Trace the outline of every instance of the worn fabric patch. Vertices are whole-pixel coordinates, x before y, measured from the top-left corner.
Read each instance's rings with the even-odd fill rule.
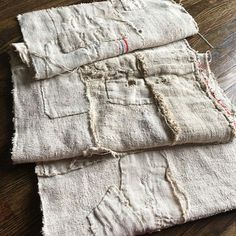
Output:
[[[82,235],[138,235],[158,230],[178,224],[208,216],[236,208],[236,178],[235,174],[236,168],[235,154],[236,150],[235,140],[233,143],[217,145],[209,145],[181,147],[174,147],[158,151],[153,151],[136,154],[132,154],[119,158],[108,158],[95,164],[59,175],[51,177],[44,173],[44,169],[48,164],[38,165],[36,171],[39,176],[39,191],[41,198],[44,217],[44,224],[43,231],[45,235],[74,235],[78,232]]]

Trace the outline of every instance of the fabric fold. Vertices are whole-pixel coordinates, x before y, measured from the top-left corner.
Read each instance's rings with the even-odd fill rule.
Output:
[[[12,69],[14,85],[15,119],[15,125],[16,133],[13,148],[13,161],[20,162],[50,161],[78,157],[82,158],[96,154],[102,155],[109,153],[119,155],[166,146],[200,143],[226,143],[231,141],[235,134],[235,115],[233,106],[219,87],[210,70],[206,54],[200,54],[192,50],[186,42],[182,40],[164,46],[135,52],[85,65],[74,71],[61,74],[54,78],[43,80],[32,80],[33,71],[26,65],[28,52],[26,47],[20,43],[14,45],[19,54],[18,60],[14,55]]]
[[[110,153],[114,156],[166,146],[199,143],[226,143],[232,141],[235,134],[235,115],[233,107],[218,87],[210,70],[205,54],[200,54],[192,50],[184,38],[197,33],[198,28],[194,20],[183,7],[170,0],[136,0],[132,1],[120,0],[112,0],[37,11],[18,16],[24,41],[13,45],[19,56],[12,59],[12,70],[14,86],[15,120],[15,136],[13,142],[12,160],[16,163],[50,161],[79,157],[83,158],[94,154],[102,155]]]
[[[24,40],[29,51],[30,60],[34,70],[36,79],[41,79],[50,78],[55,76],[75,69],[83,65],[100,60],[116,56],[139,49],[155,47],[170,43],[187,37],[197,33],[198,29],[194,19],[187,13],[183,7],[170,0],[137,0],[133,1],[123,0],[111,0],[113,1],[96,2],[88,4],[82,4],[27,13],[18,16],[19,21]]]
[[[14,106],[14,129],[12,159],[14,163],[36,162],[35,171],[38,177],[38,186],[43,215],[43,232],[44,236],[59,235],[93,235],[126,236],[141,235],[236,208],[236,142],[234,138],[236,127],[236,115],[235,108],[219,86],[210,68],[209,53],[199,53],[191,48],[185,38],[198,32],[197,24],[183,7],[171,0],[110,0],[37,11],[19,15],[18,19],[23,36],[23,42],[13,44],[14,49],[11,54]]]

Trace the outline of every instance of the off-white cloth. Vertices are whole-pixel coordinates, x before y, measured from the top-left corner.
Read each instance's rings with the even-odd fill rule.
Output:
[[[14,44],[15,51],[11,59],[14,88],[15,135],[13,141],[12,159],[16,163],[37,162],[36,171],[39,181],[39,193],[41,197],[44,224],[43,231],[44,235],[133,235],[142,234],[235,208],[236,182],[236,145],[233,139],[236,127],[234,107],[218,85],[209,67],[208,54],[195,52],[183,38],[197,33],[197,25],[190,15],[179,5],[170,0],[112,0],[107,2],[84,4],[46,10],[23,14],[18,17],[25,42]]]
[[[45,10],[23,14],[18,16],[18,18],[23,36],[28,48],[31,60],[31,64],[34,68],[36,79],[40,79],[49,78],[88,63],[140,49],[154,47],[162,45],[185,38],[196,33],[198,29],[197,25],[191,16],[181,6],[170,0],[110,0],[111,1],[97,2],[86,4],[82,4],[59,8]]]
[[[50,175],[61,172],[60,166],[50,165],[37,165],[36,172],[39,176],[39,191],[41,198],[44,217],[44,224],[43,231],[45,235],[115,235],[136,235],[158,230],[188,221],[194,220],[236,208],[236,142],[227,144],[184,147],[175,147],[163,150],[128,155],[121,158],[108,158],[95,164],[60,175],[50,177]],[[45,173],[45,168],[49,169],[53,167],[53,173]]]
[[[223,143],[231,140],[235,129],[235,117],[232,106],[227,98],[225,97],[211,73],[206,55],[197,53],[189,48],[185,41],[179,41],[167,45],[96,62],[92,64],[84,66],[77,70],[49,79],[41,81],[32,79],[32,74],[23,62],[15,62],[19,65],[12,70],[15,87],[14,93],[15,111],[15,127],[16,131],[13,150],[13,161],[20,162],[48,161],[83,156],[87,156],[93,153],[102,154],[107,152],[116,153],[122,153],[170,145],[189,143]],[[15,47],[24,55],[26,45],[16,44]]]
[[[231,140],[235,132],[235,118],[231,105],[223,95],[211,74],[206,55],[199,54],[190,48],[185,40],[180,40],[197,32],[197,27],[195,22],[189,14],[179,5],[171,1],[161,0],[157,1],[149,0],[121,1],[117,0],[110,2],[94,3],[40,11],[25,14],[18,17],[25,42],[14,45],[24,63],[13,72],[15,113],[15,128],[16,132],[13,144],[13,159],[15,163],[42,161],[50,161],[68,158],[108,153],[118,154],[164,146],[191,143],[225,143]],[[108,35],[113,37],[108,40]],[[128,53],[138,49],[139,51]]]

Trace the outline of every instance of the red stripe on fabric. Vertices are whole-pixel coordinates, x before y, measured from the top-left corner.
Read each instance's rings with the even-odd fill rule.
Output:
[[[129,47],[128,42],[126,38],[123,39],[123,40],[125,44],[126,48],[126,52],[125,50],[126,54],[129,50]]]
[[[207,88],[211,94],[216,100],[216,101],[220,106],[221,104],[221,106],[225,111],[228,115],[233,115],[232,113],[228,108],[222,101],[222,100],[217,99],[216,95],[215,94],[215,93],[212,88],[211,89],[208,83],[208,80],[206,79],[204,74],[203,73],[204,82]]]

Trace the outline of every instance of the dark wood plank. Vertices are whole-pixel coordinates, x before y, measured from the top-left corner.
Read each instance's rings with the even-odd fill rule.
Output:
[[[1,0],[0,3],[0,236],[4,236],[41,235],[42,220],[39,197],[37,193],[37,179],[34,173],[34,165],[12,165],[10,158],[11,142],[11,138],[13,133],[12,114],[12,97],[11,93],[12,87],[8,53],[7,52],[11,43],[21,40],[21,35],[19,27],[15,17],[19,14],[29,11],[64,5],[74,4],[82,1],[70,0]],[[212,64],[212,68],[216,75],[226,76],[235,71],[236,63],[236,0],[183,0],[182,3],[194,17],[199,24],[200,32],[216,47],[212,51],[213,59]],[[178,236],[182,235],[187,236],[197,235],[202,236],[213,236],[217,235],[228,236],[236,235],[236,211],[226,213],[178,226],[153,234],[157,236]],[[197,50],[204,52],[210,48],[199,36],[194,36],[189,39],[190,44]],[[84,2],[91,2],[91,0],[83,1]]]

